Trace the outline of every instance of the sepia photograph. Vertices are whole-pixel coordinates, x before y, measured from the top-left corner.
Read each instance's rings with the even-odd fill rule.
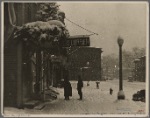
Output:
[[[74,1],[3,1],[1,4],[1,115],[4,117],[148,117],[149,115],[149,3],[145,1]]]

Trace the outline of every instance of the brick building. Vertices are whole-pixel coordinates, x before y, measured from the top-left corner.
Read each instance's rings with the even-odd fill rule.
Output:
[[[101,80],[101,56],[102,50],[101,48],[87,47],[72,47],[70,51],[71,52],[73,52],[68,56],[69,64],[70,62],[69,69],[69,79],[72,80],[77,80],[78,75],[81,75],[83,80]]]
[[[134,80],[137,81],[145,82],[146,80],[146,56],[143,56],[139,58],[134,60],[135,65],[134,74]]]

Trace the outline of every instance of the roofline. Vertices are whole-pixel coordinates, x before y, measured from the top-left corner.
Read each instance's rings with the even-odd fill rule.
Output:
[[[84,46],[80,46],[78,47],[83,48],[96,49],[101,49],[103,48],[96,47]]]
[[[68,39],[71,38],[80,38],[89,37],[89,35],[75,35],[73,36],[69,36]]]

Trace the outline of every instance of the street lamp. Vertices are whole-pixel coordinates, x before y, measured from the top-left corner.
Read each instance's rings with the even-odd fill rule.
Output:
[[[123,86],[122,73],[122,47],[124,40],[120,37],[119,36],[117,41],[119,46],[119,86],[118,99],[125,99],[125,96],[123,90]]]

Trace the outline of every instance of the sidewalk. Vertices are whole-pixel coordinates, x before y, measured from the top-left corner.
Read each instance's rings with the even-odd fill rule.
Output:
[[[75,115],[81,115],[91,114],[95,115],[108,114],[144,114],[146,109],[145,108],[146,103],[138,101],[136,102],[131,99],[132,98],[132,94],[136,91],[143,88],[145,86],[144,83],[124,83],[124,90],[126,98],[125,100],[117,100],[118,86],[118,82],[116,81],[111,81],[101,82],[100,84],[100,88],[96,90],[96,83],[91,81],[90,86],[86,86],[86,82],[84,82],[83,95],[83,101],[77,100],[79,97],[76,88],[76,82],[71,82],[71,83],[73,90],[72,92],[73,94],[69,101],[64,100],[64,92],[63,88],[58,88],[59,93],[60,93],[57,99],[52,101],[53,102],[46,102],[44,103],[45,107],[44,108],[40,110],[32,109],[28,109],[20,110],[13,108],[5,108],[5,113],[8,114],[14,113],[31,114],[37,114],[62,115],[66,115],[70,114]],[[113,88],[114,91],[112,95],[109,94],[109,87]]]

